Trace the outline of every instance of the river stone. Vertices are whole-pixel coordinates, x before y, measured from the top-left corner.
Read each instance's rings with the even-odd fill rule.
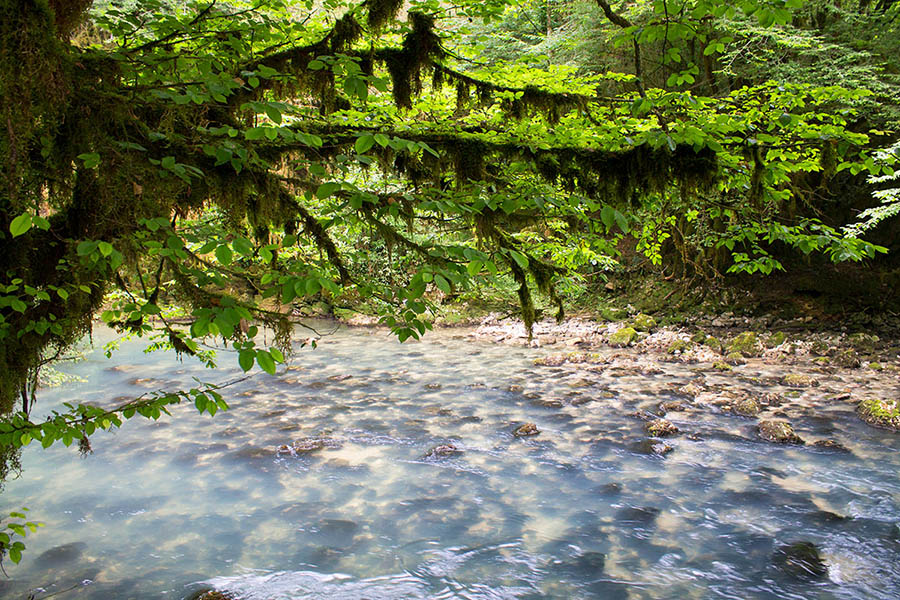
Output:
[[[814,340],[810,345],[810,353],[814,355],[821,356],[825,356],[829,354],[832,349],[830,345],[823,340]]]
[[[665,437],[679,433],[679,429],[673,424],[667,420],[659,418],[647,423],[645,426],[646,431],[653,437]]]
[[[748,417],[755,417],[762,410],[759,404],[754,398],[740,398],[732,405],[732,409],[735,414]]]
[[[767,420],[759,421],[758,427],[758,431],[761,437],[766,440],[777,443],[792,444],[803,444],[803,440],[796,435],[790,423],[785,421]]]
[[[773,562],[778,569],[793,577],[800,579],[817,579],[826,576],[828,572],[828,568],[815,545],[810,542],[797,542],[792,544],[780,547],[773,556]]]
[[[461,450],[454,445],[449,443],[439,445],[432,448],[426,453],[425,458],[441,458],[457,456],[463,453]]]
[[[697,331],[691,336],[690,341],[696,344],[704,344],[707,339],[707,334],[702,331]]]
[[[717,361],[711,364],[711,368],[714,370],[721,371],[725,372],[733,370],[730,365],[723,361]]]
[[[861,401],[857,408],[857,413],[862,420],[869,424],[874,426],[888,429],[896,432],[900,432],[900,400],[891,400],[869,399]]]
[[[840,443],[834,440],[828,439],[824,440],[817,440],[811,444],[815,447],[833,451],[835,452],[850,453],[850,450]]]
[[[35,560],[35,564],[41,567],[50,568],[56,568],[66,563],[74,561],[80,558],[88,546],[83,542],[74,542],[52,548],[40,554]]]
[[[616,347],[622,347],[631,345],[637,339],[637,331],[631,327],[624,327],[609,336],[608,341],[609,345]]]
[[[201,590],[187,597],[187,600],[233,600],[233,597],[217,590]]]
[[[644,332],[649,332],[658,325],[653,317],[642,313],[640,313],[633,318],[632,323],[633,328],[637,331]]]
[[[786,386],[791,387],[813,387],[818,385],[818,382],[811,376],[798,373],[788,373],[781,378],[781,383]]]
[[[739,334],[728,343],[727,348],[728,355],[738,354],[744,357],[754,357],[759,355],[761,351],[761,344],[755,332],[747,331]]]
[[[703,344],[712,350],[721,353],[723,349],[723,345],[719,339],[713,336],[709,336],[704,340]]]
[[[832,361],[836,366],[844,368],[857,368],[860,366],[861,362],[856,351],[852,349],[847,349],[838,353],[833,357]]]
[[[526,423],[519,426],[514,429],[513,434],[516,437],[524,437],[537,435],[541,432],[534,423]]]
[[[746,362],[743,355],[739,352],[729,352],[725,358],[726,363],[733,366],[737,366],[745,364]]]

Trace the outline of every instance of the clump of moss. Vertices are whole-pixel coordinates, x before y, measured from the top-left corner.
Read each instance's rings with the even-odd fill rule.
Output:
[[[623,327],[609,336],[608,341],[609,345],[616,347],[622,347],[631,345],[637,338],[638,334],[636,330],[632,327]]]
[[[728,354],[735,353],[745,357],[752,357],[760,355],[761,344],[756,333],[751,331],[747,331],[741,333],[731,340],[727,347]]]

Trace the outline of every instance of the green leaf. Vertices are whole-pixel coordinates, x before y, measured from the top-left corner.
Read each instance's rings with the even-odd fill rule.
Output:
[[[357,139],[354,145],[355,150],[357,154],[363,154],[372,148],[376,142],[374,136],[370,134],[365,134]]]
[[[77,156],[77,158],[81,160],[86,168],[91,169],[96,167],[101,163],[101,158],[99,153],[84,153]]]
[[[434,274],[434,283],[443,293],[447,294],[451,294],[451,286],[447,279],[440,274]]]
[[[510,255],[518,265],[520,268],[524,269],[528,268],[529,262],[527,257],[523,254],[515,250],[509,250]]]
[[[269,353],[276,362],[280,363],[284,363],[284,356],[282,352],[277,348],[269,348]]]
[[[10,224],[9,229],[13,237],[17,237],[25,233],[31,229],[33,222],[31,213],[24,213],[14,218]]]
[[[256,360],[260,367],[267,373],[271,375],[274,375],[276,371],[276,364],[273,358],[269,352],[262,350],[256,350]]]
[[[219,263],[225,266],[229,265],[231,263],[233,256],[231,249],[226,245],[224,244],[217,247],[215,251],[215,255]]]
[[[255,353],[251,350],[242,350],[239,354],[238,360],[240,368],[245,372],[249,371],[253,366],[255,358]]]
[[[252,243],[244,237],[238,237],[233,240],[232,245],[234,249],[239,253],[245,256],[253,256],[254,250]]]
[[[326,198],[330,196],[335,192],[341,189],[341,184],[334,182],[328,182],[320,185],[317,189],[316,194],[317,198],[322,199]]]

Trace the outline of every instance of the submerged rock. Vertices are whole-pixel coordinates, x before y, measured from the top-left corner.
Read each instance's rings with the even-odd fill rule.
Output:
[[[233,597],[217,590],[201,590],[187,597],[187,600],[233,600]]]
[[[631,327],[624,327],[609,336],[608,341],[609,345],[616,347],[622,347],[631,345],[637,338],[637,332],[635,328]]]
[[[88,546],[83,542],[75,542],[58,546],[50,549],[38,555],[35,560],[35,564],[41,567],[54,568],[66,563],[74,561],[80,558]]]
[[[677,400],[670,401],[661,402],[658,407],[660,411],[664,413],[671,412],[681,412],[687,410],[688,406],[685,402]]]
[[[517,437],[524,437],[537,435],[541,432],[534,423],[526,423],[519,426],[514,429],[513,435]]]
[[[679,429],[673,424],[667,420],[659,418],[647,423],[645,427],[646,431],[653,437],[665,437],[679,433]]]
[[[851,451],[843,445],[836,441],[829,439],[824,440],[819,440],[815,441],[812,445],[818,448],[829,450],[836,452],[848,453]]]
[[[896,432],[900,432],[900,400],[890,400],[871,399],[864,400],[857,406],[857,413],[862,420],[869,424],[874,426],[888,429]]]
[[[767,420],[759,421],[758,427],[758,431],[761,437],[766,440],[777,443],[790,444],[798,444],[802,445],[804,442],[800,437],[796,435],[790,423],[785,421]]]
[[[461,455],[464,452],[454,445],[449,443],[438,445],[432,448],[425,454],[425,458],[443,458]]]
[[[668,444],[658,440],[650,439],[646,439],[634,444],[633,449],[636,453],[654,456],[664,456],[674,450],[674,448]]]
[[[776,567],[790,576],[800,579],[822,578],[828,574],[828,568],[821,556],[817,547],[812,542],[797,542],[792,544],[780,547],[773,556],[773,562]]]
[[[289,445],[282,445],[278,447],[277,452],[281,455],[285,454],[292,455],[306,454],[327,448],[339,448],[342,444],[330,437],[316,437],[302,438]]]

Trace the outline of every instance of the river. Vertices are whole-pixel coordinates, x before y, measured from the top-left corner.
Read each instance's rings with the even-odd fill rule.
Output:
[[[22,454],[22,478],[8,482],[2,495],[7,512],[25,505],[46,526],[30,537],[20,566],[4,561],[9,578],[0,578],[0,598],[38,598],[75,586],[60,599],[182,599],[210,586],[246,600],[329,599],[661,599],[666,598],[897,599],[900,589],[900,436],[862,424],[849,403],[827,399],[843,385],[839,374],[816,389],[795,391],[770,385],[808,408],[790,416],[803,438],[835,440],[848,450],[769,444],[755,435],[755,420],[715,410],[689,410],[666,415],[683,433],[665,440],[673,450],[663,457],[646,451],[644,423],[631,414],[681,397],[676,390],[699,378],[726,389],[766,380],[774,367],[750,363],[730,373],[699,372],[699,365],[661,362],[609,349],[610,359],[595,368],[534,365],[548,351],[478,342],[456,329],[431,333],[421,342],[400,344],[381,329],[343,328],[321,339],[317,349],[303,348],[273,377],[259,373],[224,390],[232,409],[210,418],[185,405],[155,423],[136,418],[117,431],[92,436],[93,453],[82,458],[75,448],[29,446]],[[100,349],[64,369],[85,381],[42,391],[37,411],[47,411],[68,400],[110,405],[148,391],[193,387],[193,378],[220,383],[241,376],[235,358],[222,352],[218,371],[162,353],[144,354],[140,342],[126,342],[110,361]],[[797,576],[778,566],[779,549],[796,542],[813,542],[828,566],[827,576]],[[314,441],[314,452],[278,452],[279,446]],[[515,438],[514,427],[535,422],[541,434]],[[459,451],[449,456],[428,456],[432,447],[451,444]]]

